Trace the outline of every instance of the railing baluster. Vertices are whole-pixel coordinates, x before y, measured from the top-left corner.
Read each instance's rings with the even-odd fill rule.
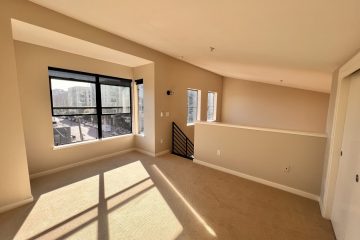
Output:
[[[172,125],[172,153],[176,153],[174,151],[174,122]]]
[[[189,159],[193,159],[194,149],[194,145],[181,129],[177,126],[175,122],[173,122],[172,125],[172,153]],[[185,152],[184,154],[183,150],[184,148]]]

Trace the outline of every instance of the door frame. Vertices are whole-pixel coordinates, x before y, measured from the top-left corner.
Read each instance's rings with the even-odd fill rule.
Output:
[[[336,183],[343,137],[347,107],[347,101],[350,83],[349,76],[360,69],[360,52],[359,52],[347,62],[344,65],[334,72],[333,77],[331,93],[330,98],[326,131],[328,136],[328,139],[325,152],[324,166],[322,186],[320,200],[320,206],[322,215],[324,218],[331,219],[333,205],[335,194]]]

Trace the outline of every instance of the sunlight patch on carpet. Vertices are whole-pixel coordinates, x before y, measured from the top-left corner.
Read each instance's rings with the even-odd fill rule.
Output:
[[[94,176],[89,178],[73,183],[49,192],[41,195],[15,237],[15,239],[29,239],[47,235],[53,232],[65,232],[97,216],[97,211],[96,207],[99,201],[99,176]]]
[[[176,194],[182,201],[187,207],[190,211],[195,217],[204,227],[211,236],[215,237],[217,236],[214,230],[208,225],[204,219],[191,205],[183,196],[171,182],[165,175],[156,165],[152,165],[153,167],[156,171],[165,181]]]

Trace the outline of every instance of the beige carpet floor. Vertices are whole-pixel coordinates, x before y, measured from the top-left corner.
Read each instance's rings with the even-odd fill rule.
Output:
[[[155,158],[134,152],[126,154],[36,179],[31,182],[33,195],[35,199],[33,203],[0,215],[0,239],[82,239],[86,240],[97,239],[106,240],[111,239],[140,240],[211,239],[219,239],[264,240],[268,239],[283,240],[301,239],[308,240],[335,239],[330,221],[326,220],[321,217],[318,203],[314,201],[195,164],[188,160],[172,155]]]

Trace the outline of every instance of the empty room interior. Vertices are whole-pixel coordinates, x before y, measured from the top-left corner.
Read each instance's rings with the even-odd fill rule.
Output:
[[[183,239],[268,240],[356,240],[360,239],[360,21],[360,0],[313,1],[243,0],[154,1],[106,0],[0,0],[0,110],[0,240],[69,239],[179,240]]]

